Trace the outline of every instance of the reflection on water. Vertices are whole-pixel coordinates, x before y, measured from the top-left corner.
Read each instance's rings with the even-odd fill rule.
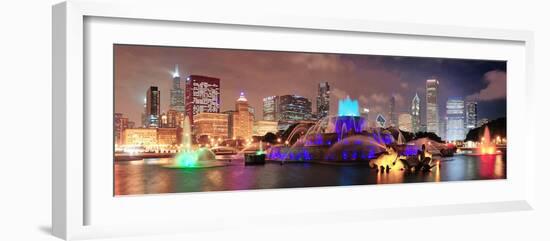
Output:
[[[123,162],[115,162],[114,168],[115,180],[115,195],[212,191],[239,190],[273,188],[312,187],[375,184],[406,183],[450,181],[500,179],[506,178],[506,161],[505,155],[473,156],[460,155],[448,158],[442,159],[439,166],[434,167],[430,173],[408,173],[398,170],[393,170],[389,173],[380,173],[370,168],[366,165],[348,165],[344,166],[310,163],[287,163],[283,165],[273,163],[257,166],[244,166],[241,160],[233,160],[229,166],[198,169],[171,169],[162,167],[162,163],[167,163],[171,159],[151,159]]]

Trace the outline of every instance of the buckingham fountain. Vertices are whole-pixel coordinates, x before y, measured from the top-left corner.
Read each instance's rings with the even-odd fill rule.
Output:
[[[426,140],[417,140],[406,143],[398,128],[367,127],[367,120],[360,115],[358,101],[347,98],[338,101],[338,115],[324,117],[311,126],[302,129],[296,128],[290,134],[284,145],[272,145],[269,149],[263,150],[260,142],[260,150],[256,153],[244,155],[245,164],[263,164],[265,160],[274,161],[282,164],[286,162],[315,162],[329,164],[362,164],[385,171],[400,169],[401,170],[419,165],[428,170],[432,167],[431,156],[441,149],[437,143]],[[182,131],[182,146],[180,151],[166,167],[187,169],[225,166],[230,164],[225,161],[216,160],[216,155],[211,149],[193,147],[192,142],[189,118],[185,116]],[[424,162],[427,156],[430,162]],[[297,140],[291,144],[290,140]]]
[[[315,162],[331,164],[364,164],[387,171],[391,169],[404,169],[411,164],[407,160],[416,159],[421,151],[428,153],[422,149],[423,143],[406,143],[398,128],[367,127],[367,120],[360,114],[358,101],[347,98],[338,101],[338,115],[325,117],[309,128],[292,144],[272,146],[267,152],[267,159],[281,162]],[[295,133],[291,133],[288,139],[292,139]]]

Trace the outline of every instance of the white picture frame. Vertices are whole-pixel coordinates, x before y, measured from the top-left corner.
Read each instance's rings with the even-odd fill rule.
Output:
[[[184,232],[223,228],[242,223],[260,225],[278,222],[294,223],[305,222],[338,222],[348,220],[361,220],[522,210],[531,210],[534,204],[534,126],[521,127],[517,125],[532,115],[533,34],[528,31],[485,29],[464,27],[364,21],[345,19],[327,19],[269,15],[255,16],[238,16],[234,15],[212,16],[189,10],[184,15],[178,10],[186,8],[185,3],[164,1],[128,3],[115,1],[107,2],[72,0],[53,6],[53,117],[52,218],[53,234],[64,239],[77,239],[131,235]],[[508,96],[513,96],[508,105],[508,115],[514,113],[514,119],[509,122],[509,144],[513,150],[509,158],[521,161],[521,165],[510,165],[513,173],[504,181],[461,182],[438,184],[364,186],[354,187],[307,188],[287,190],[244,191],[161,195],[152,195],[119,199],[106,196],[103,187],[113,180],[100,181],[93,176],[113,170],[105,170],[106,165],[87,160],[95,141],[85,139],[94,129],[88,129],[90,120],[98,118],[88,100],[101,93],[90,91],[99,87],[86,82],[86,68],[93,67],[94,60],[87,61],[88,47],[95,49],[95,45],[87,45],[86,35],[99,33],[94,40],[115,42],[99,28],[103,24],[111,24],[110,20],[136,24],[154,23],[146,27],[154,30],[164,24],[205,24],[203,30],[223,26],[224,30],[252,28],[251,33],[282,34],[296,30],[306,35],[312,32],[319,35],[369,34],[394,38],[420,38],[426,41],[442,41],[453,40],[455,44],[481,49],[500,43],[509,47],[510,56],[488,51],[485,56],[505,59],[513,64],[512,77],[508,79]],[[194,205],[196,210],[213,204],[214,199],[240,205],[248,200],[267,203],[279,201],[270,211],[257,206],[240,206],[235,210],[214,209],[207,211],[209,219],[200,218],[201,212],[189,211],[184,218],[177,207],[183,203]],[[332,206],[322,202],[307,207],[284,201],[289,196],[305,200],[311,199],[325,200],[328,196],[351,200],[346,207]],[[417,199],[406,201],[385,200],[384,196],[395,197],[396,193],[409,191],[411,187],[427,200]],[[433,192],[441,192],[445,189],[464,193],[465,197],[452,201],[452,195],[437,201]],[[93,29],[85,28],[88,19],[107,19]],[[366,202],[375,207],[362,207],[366,189],[377,197]],[[152,38],[148,44],[178,44],[162,38],[160,33],[158,39]],[[489,194],[480,193],[478,197],[468,196],[473,191],[494,190]],[[144,41],[137,32],[130,41]],[[467,53],[463,56],[458,52],[449,52],[449,56],[467,57]],[[130,216],[137,210],[144,210],[140,217]],[[129,28],[123,24],[113,24],[113,28]],[[282,46],[271,46],[287,50],[301,50]],[[414,55],[414,52],[395,52],[401,55]],[[235,221],[229,224],[224,217]],[[112,220],[106,220],[109,215],[113,215]],[[520,160],[518,153],[525,153]],[[263,48],[259,45],[247,48]],[[523,129],[520,137],[519,128]]]

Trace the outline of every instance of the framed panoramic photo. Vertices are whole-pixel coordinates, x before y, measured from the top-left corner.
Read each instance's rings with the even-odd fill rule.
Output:
[[[114,195],[217,191],[403,183],[506,179],[507,143],[506,61],[349,54],[315,53],[114,44],[113,48],[114,58]]]
[[[282,223],[318,223],[387,218],[412,217],[531,209],[533,168],[532,140],[533,128],[524,126],[530,114],[531,32],[391,23],[366,22],[341,19],[310,19],[263,15],[252,18],[237,16],[205,16],[194,10],[182,17],[173,5],[140,3],[128,8],[90,1],[70,1],[53,7],[54,65],[53,229],[55,235],[68,239],[192,231]]]

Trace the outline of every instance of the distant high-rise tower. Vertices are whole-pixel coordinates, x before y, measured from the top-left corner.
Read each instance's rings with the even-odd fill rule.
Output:
[[[398,116],[398,128],[403,131],[412,132],[412,115],[408,113],[403,113]]]
[[[466,102],[466,128],[469,130],[477,127],[477,114],[478,110],[477,106],[477,102],[473,101],[470,101]]]
[[[160,112],[160,92],[157,86],[151,86],[147,91],[146,98],[145,111],[146,115],[147,127],[159,127],[160,123],[159,124]]]
[[[233,120],[232,121],[232,130],[228,130],[233,133],[229,136],[239,139],[251,139],[253,132],[254,118],[253,114],[249,110],[249,105],[247,100],[243,92],[241,92],[239,97],[236,102],[235,111],[232,115]]]
[[[147,115],[147,97],[144,98],[143,107],[143,112],[141,114],[141,127],[146,128],[148,126]]]
[[[364,107],[360,109],[360,116],[363,117],[364,121],[363,123],[363,127],[360,129],[365,130],[368,128],[368,119],[369,121],[368,117],[370,110],[368,108]]]
[[[279,97],[279,120],[286,121],[294,121],[307,120],[311,119],[312,111],[311,105],[311,101],[305,97],[296,95],[283,95]]]
[[[464,140],[465,136],[464,121],[464,101],[459,98],[449,98],[446,104],[447,123],[446,126],[446,139],[449,141],[460,141]]]
[[[426,118],[427,132],[431,132],[439,135],[439,128],[440,128],[439,124],[438,99],[438,93],[439,81],[435,79],[428,79],[426,82]]]
[[[389,114],[389,122],[388,126],[398,126],[397,123],[398,125],[397,115],[395,109],[395,97],[393,94],[390,99]]]
[[[270,121],[277,121],[279,120],[279,116],[278,112],[279,112],[278,108],[279,104],[279,97],[277,96],[269,96],[264,98],[263,99],[263,120]]]
[[[318,89],[318,93],[317,100],[316,105],[317,103],[317,118],[322,119],[320,118],[326,117],[329,113],[329,109],[330,103],[329,98],[330,100],[330,87],[327,81],[319,84]]]
[[[172,75],[172,87],[170,91],[170,109],[174,110],[181,113],[186,111],[185,110],[185,101],[184,90],[182,87],[179,70],[178,65],[175,65],[175,69],[173,74]]]
[[[411,131],[415,133],[421,131],[421,126],[420,103],[420,99],[417,92],[412,100],[411,107],[411,121],[412,126]]]
[[[220,79],[211,77],[195,75],[191,75],[186,79],[185,94],[185,113],[189,118],[191,123],[193,123],[193,116],[199,113],[207,112],[208,113],[220,113]]]

